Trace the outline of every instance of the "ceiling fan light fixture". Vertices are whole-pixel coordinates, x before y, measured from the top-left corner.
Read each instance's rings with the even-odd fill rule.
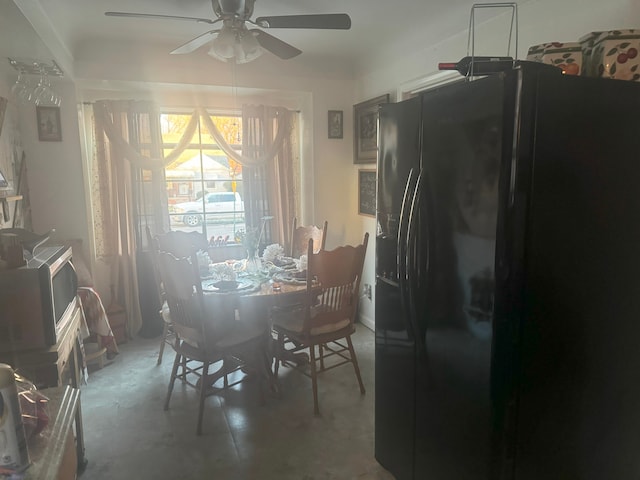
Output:
[[[256,59],[262,55],[263,51],[254,35],[250,32],[245,28],[237,30],[232,28],[224,28],[217,37],[213,39],[210,49],[208,53],[212,57],[225,62],[234,59],[236,63],[247,63]]]
[[[224,61],[234,57],[235,53],[234,50],[234,46],[236,42],[236,35],[231,29],[223,28],[221,32],[214,38],[211,44],[211,47],[208,53],[211,56],[219,60]]]
[[[238,63],[247,63],[256,59],[262,55],[263,51],[254,35],[245,28],[243,32],[238,35],[242,38],[236,43],[238,53],[236,53],[236,58]]]
[[[243,50],[241,45],[237,44],[236,48],[235,63],[241,64],[248,63],[256,59],[261,56],[263,52],[259,49],[252,52],[247,52]]]
[[[212,43],[211,47],[208,52],[208,55],[218,60],[225,62],[234,57],[235,54],[233,46],[221,45],[214,43]]]

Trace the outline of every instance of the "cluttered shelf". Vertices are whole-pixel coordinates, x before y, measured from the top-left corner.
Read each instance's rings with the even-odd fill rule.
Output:
[[[37,398],[30,397],[29,405],[33,405],[33,411],[26,412],[23,408],[22,416],[27,436],[27,448],[28,456],[24,454],[25,466],[28,457],[28,465],[17,473],[5,468],[0,468],[0,479],[43,480],[71,480],[77,477],[78,466],[73,425],[80,403],[80,390],[67,385],[48,389],[36,390]]]
[[[24,480],[37,480],[75,479],[77,468],[77,456],[72,428],[76,413],[80,403],[80,390],[69,386],[46,389],[41,391],[48,399],[49,424],[43,431],[29,439],[28,444],[31,465],[25,472]]]
[[[71,391],[77,391],[78,399],[61,400],[66,415],[74,419],[75,429],[75,442],[70,442],[74,449],[73,457],[79,468],[83,468],[86,461],[84,455],[84,440],[81,409],[79,399],[80,371],[80,361],[79,337],[82,324],[84,322],[80,302],[76,297],[69,311],[69,317],[59,332],[56,344],[48,347],[19,350],[0,349],[0,362],[10,365],[25,378],[34,383],[46,396],[56,397],[56,391],[65,392],[65,385],[71,382]],[[62,408],[58,410],[51,407],[51,412],[63,412]],[[32,476],[28,478],[46,478],[39,476]],[[67,448],[64,444],[60,448]]]

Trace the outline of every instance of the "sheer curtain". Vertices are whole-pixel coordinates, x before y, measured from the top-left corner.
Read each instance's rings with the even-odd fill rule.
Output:
[[[127,313],[127,333],[130,338],[139,331],[142,325],[142,319],[139,298],[137,246],[136,209],[140,205],[141,192],[136,187],[144,168],[151,172],[151,191],[158,197],[154,203],[159,206],[154,214],[157,223],[163,224],[161,208],[163,170],[159,116],[159,111],[153,103],[128,101],[100,101],[93,104],[94,118],[94,142],[92,198],[96,257],[109,265],[112,291],[116,298],[111,299],[123,305]]]
[[[243,167],[243,177],[246,187],[245,202],[247,226],[259,227],[263,217],[273,217],[272,221],[267,222],[264,237],[266,243],[279,243],[283,245],[290,239],[291,219],[298,214],[299,161],[297,143],[297,114],[284,108],[267,106],[254,106],[248,105],[243,107],[243,157],[263,160]],[[273,156],[265,158],[265,152],[273,152]]]
[[[91,194],[93,213],[96,256],[110,266],[110,280],[118,302],[125,307],[128,317],[127,333],[131,337],[138,333],[143,324],[139,298],[138,265],[137,253],[142,247],[144,226],[149,225],[153,231],[169,230],[164,167],[175,160],[187,148],[200,120],[225,153],[243,166],[243,176],[246,186],[245,214],[248,226],[259,227],[263,216],[273,216],[274,220],[267,225],[265,241],[284,244],[289,237],[290,219],[297,214],[299,176],[297,136],[297,115],[284,108],[260,106],[243,107],[243,152],[234,151],[223,138],[205,108],[197,108],[175,149],[163,157],[159,107],[151,102],[106,100],[93,103],[94,145],[92,160]]]

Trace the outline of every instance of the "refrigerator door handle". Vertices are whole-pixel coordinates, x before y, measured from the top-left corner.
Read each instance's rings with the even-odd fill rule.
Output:
[[[426,346],[424,337],[424,333],[420,327],[418,316],[417,305],[421,296],[418,291],[419,285],[418,286],[419,265],[416,264],[416,259],[418,236],[420,205],[420,201],[425,180],[424,170],[421,169],[416,182],[416,186],[413,193],[409,214],[409,225],[406,243],[407,261],[408,292],[410,309],[409,316],[412,329],[414,331],[415,341],[418,356],[424,363],[427,358]],[[430,247],[428,243],[428,238],[426,225],[421,227],[424,232],[424,241],[427,242],[424,246],[425,247],[427,265]]]
[[[417,233],[419,225],[418,219],[420,204],[420,200],[424,182],[424,171],[421,169],[418,175],[412,196],[409,210],[407,235],[405,248],[406,252],[406,262],[405,267],[407,274],[407,280],[408,288],[406,289],[410,307],[408,310],[408,316],[418,351],[418,355],[422,357],[426,357],[426,350],[418,320],[418,313],[416,307],[419,298],[418,291],[418,280],[417,276],[418,266],[415,264],[416,260],[415,255],[417,247]]]
[[[406,249],[406,266],[405,266],[410,283],[415,283],[415,272],[414,259],[412,247],[415,246],[417,226],[418,204],[419,206],[420,193],[422,188],[423,170],[421,169],[418,176],[411,200],[408,217],[408,224],[405,249]],[[413,284],[409,286],[413,289]]]
[[[415,181],[415,172],[413,167],[409,173],[405,187],[401,207],[397,240],[397,246],[396,250],[397,254],[396,262],[398,271],[398,279],[401,289],[404,289],[406,282],[406,237],[408,233],[408,225],[410,208],[410,204],[415,187],[414,185]]]
[[[399,287],[401,308],[406,317],[409,321],[408,329],[409,335],[414,336],[413,325],[410,318],[411,314],[409,307],[407,283],[408,283],[406,256],[407,254],[406,248],[409,223],[409,215],[411,202],[415,189],[415,168],[410,169],[406,184],[401,206],[396,253],[397,251],[397,257],[396,261]]]

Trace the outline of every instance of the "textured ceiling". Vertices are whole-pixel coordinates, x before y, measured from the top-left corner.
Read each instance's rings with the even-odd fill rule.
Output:
[[[139,51],[168,52],[194,37],[211,29],[209,25],[176,20],[138,19],[106,17],[104,11],[119,11],[215,18],[210,0],[14,0],[0,0],[0,35],[0,54],[5,56],[25,54],[17,51],[33,47],[32,42],[23,39],[33,30],[23,27],[24,19],[13,19],[19,8],[34,26],[57,58],[62,51],[72,62],[99,55],[99,50],[120,49],[123,57],[127,55],[126,45]],[[417,44],[434,43],[466,28],[472,3],[467,0],[397,0],[393,1],[371,0],[256,0],[253,18],[263,15],[282,15],[328,13],[348,13],[352,20],[352,29],[347,31],[323,30],[269,29],[270,33],[302,50],[303,54],[289,61],[307,65],[338,63],[357,69],[369,56],[397,51],[397,47],[410,48]],[[34,48],[34,54],[42,55],[41,49]]]

